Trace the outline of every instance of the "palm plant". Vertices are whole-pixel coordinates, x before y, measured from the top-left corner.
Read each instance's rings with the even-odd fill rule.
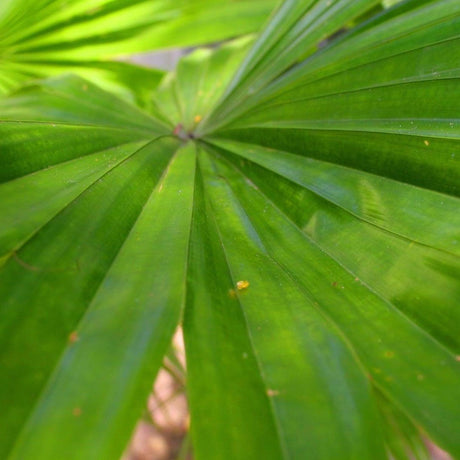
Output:
[[[15,459],[113,459],[122,453],[177,325],[183,326],[187,359],[187,383],[195,457],[201,459],[387,459],[428,458],[423,439],[429,437],[456,458],[460,458],[459,257],[459,57],[460,4],[455,0],[407,0],[384,10],[376,0],[286,0],[279,5],[257,37],[243,36],[216,49],[198,49],[180,62],[175,72],[165,75],[95,59],[115,53],[165,46],[148,17],[149,8],[170,8],[175,2],[42,0],[33,20],[17,13],[28,1],[11,0],[0,7],[0,27],[13,24],[2,37],[0,81],[7,92],[28,78],[78,68],[80,75],[29,83],[0,100],[0,353],[1,457]],[[193,17],[162,24],[168,30],[201,32],[197,44],[233,36],[231,20],[201,29]],[[238,33],[257,29],[263,16],[260,1],[245,3],[247,22]],[[193,35],[167,32],[171,45],[192,45]],[[224,17],[239,17],[242,3],[229,4]],[[215,2],[183,0],[180,4],[208,7]],[[94,8],[89,25],[83,15],[90,4]],[[93,31],[111,25],[104,39]],[[109,69],[110,73],[87,73],[87,68]],[[117,95],[100,88],[94,82],[116,89]],[[112,13],[129,19],[114,23]],[[47,17],[57,3],[66,6]]]

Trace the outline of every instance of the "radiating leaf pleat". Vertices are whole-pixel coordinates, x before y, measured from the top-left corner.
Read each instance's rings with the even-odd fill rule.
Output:
[[[36,458],[62,458],[111,459],[119,457],[125,446],[131,429],[141,413],[153,378],[160,365],[180,317],[185,291],[188,244],[194,186],[195,155],[193,146],[188,146],[177,151],[167,167],[160,170],[161,158],[168,159],[177,147],[170,141],[157,141],[145,152],[149,162],[142,164],[146,171],[132,179],[139,190],[153,164],[162,177],[153,190],[148,191],[148,198],[134,224],[125,238],[116,256],[104,273],[97,291],[88,296],[85,315],[74,328],[74,339],[66,346],[62,343],[63,353],[46,388],[42,393],[25,427],[16,443],[11,459]],[[154,180],[150,179],[146,181],[151,188]]]
[[[302,156],[260,147],[252,144],[243,144],[221,140],[213,140],[214,144],[237,155],[276,173],[305,188],[359,218],[403,238],[449,252],[455,255],[460,255],[460,216],[457,212],[460,205],[460,199],[423,189],[375,175]],[[264,171],[260,170],[258,183],[263,181]],[[300,210],[305,209],[300,203],[296,203]],[[244,166],[251,166],[243,162]]]
[[[214,217],[210,202],[204,189],[203,175],[198,168],[188,269],[187,302],[184,317],[184,336],[186,345],[188,386],[187,391],[193,418],[191,427],[194,439],[194,451],[196,456],[203,459],[252,458],[278,459],[283,457],[283,448],[269,395],[257,361],[256,351],[253,347],[244,312],[242,311]]]
[[[234,0],[230,2],[216,2],[212,0],[74,0],[17,0],[13,2],[3,0],[0,6],[0,46],[1,50],[0,93],[6,92],[33,78],[54,75],[60,68],[60,73],[71,71],[79,73],[129,99],[137,98],[143,106],[149,86],[143,84],[141,92],[129,82],[129,73],[141,74],[144,69],[129,68],[125,65],[106,61],[123,55],[173,47],[186,47],[215,42],[257,31],[277,4],[277,0]],[[109,71],[92,73],[99,59],[100,67]],[[152,78],[149,95],[158,83],[158,79]],[[11,72],[17,66],[22,68],[22,72]],[[118,66],[118,74],[112,70]]]
[[[239,168],[303,231],[357,277],[414,320],[438,340],[456,353],[460,353],[460,343],[458,335],[452,325],[460,321],[459,311],[456,307],[460,298],[458,279],[460,272],[458,257],[458,228],[450,222],[455,220],[460,207],[457,199],[410,187],[382,179],[377,180],[371,176],[362,174],[355,190],[355,209],[344,195],[352,190],[350,182],[345,190],[333,176],[324,176],[325,167],[342,173],[347,179],[352,180],[354,171],[323,163],[308,174],[308,164],[317,162],[301,158],[302,165],[284,156],[285,165],[277,159],[271,161],[267,151],[259,151],[265,158],[258,157],[259,163],[272,166],[277,163],[276,171],[290,180],[271,174],[268,170],[224,153]],[[252,152],[243,153],[240,145],[238,151],[243,157],[257,159],[257,147],[251,147]],[[438,235],[445,234],[442,243],[450,242],[447,248],[441,243],[442,250],[437,250],[435,241]],[[417,213],[417,207],[413,203],[419,200],[423,210],[426,203],[427,214]],[[418,197],[405,202],[412,192]],[[379,182],[385,186],[379,195]],[[424,243],[417,242],[418,234]],[[412,237],[411,226],[415,227]],[[400,214],[408,214],[400,219]]]
[[[278,9],[263,30],[227,89],[225,94],[224,103],[215,111],[213,123],[218,124],[230,116],[232,112],[250,96],[262,89],[269,83],[299,61],[303,57],[316,51],[318,43],[334,33],[348,22],[366,11],[376,4],[377,0],[356,0],[352,2],[345,0],[309,0],[305,2],[287,0],[281,3]]]
[[[266,393],[258,396],[260,405],[269,396],[283,458],[294,458],[301,452],[308,453],[309,457],[317,459],[346,458],[384,458],[375,409],[370,393],[369,383],[354,355],[335,326],[317,310],[309,291],[301,288],[293,277],[270,254],[270,250],[262,241],[261,229],[252,225],[252,213],[247,214],[230,189],[226,179],[229,175],[222,176],[214,161],[201,153],[200,165],[205,181],[204,194],[209,203],[208,213],[216,220],[205,232],[211,232],[214,227],[223,249],[217,259],[229,265],[221,268],[224,285],[214,285],[213,294],[223,298],[220,308],[242,310],[229,317],[225,329],[219,328],[220,341],[233,341],[232,321],[235,321],[240,334],[244,333],[246,327],[251,346],[246,358],[256,359]],[[243,342],[237,342],[235,356],[224,350],[227,367],[241,366]],[[213,335],[207,339],[205,335],[214,331],[204,329],[200,335],[189,337],[188,341],[209,340],[209,346],[217,339]],[[225,389],[218,388],[207,404],[219,404],[220,397],[228,402],[228,395],[219,396]],[[196,432],[197,441],[205,450],[206,433]],[[237,281],[249,281],[249,287],[240,291],[237,287]],[[216,454],[211,450],[202,452],[205,458],[213,458]],[[235,290],[233,302],[228,301],[229,289]],[[260,383],[256,382],[252,391],[261,392]],[[251,401],[246,401],[247,411],[253,410]],[[333,442],[323,442],[334,432]],[[203,308],[214,308],[202,299]],[[242,406],[234,416],[243,417]],[[202,312],[208,318],[218,314]],[[206,365],[219,366],[217,361]],[[197,292],[203,294],[204,285]],[[204,403],[195,399],[195,405]],[[229,458],[225,452],[221,458]],[[246,321],[242,325],[242,315]],[[227,423],[223,417],[221,423]]]
[[[452,405],[452,398],[459,398],[460,367],[454,354],[448,350],[398,310],[389,298],[358,278],[348,266],[334,254],[333,250],[302,231],[271,201],[234,168],[223,165],[215,172],[225,178],[244,210],[244,215],[251,223],[253,241],[257,234],[257,245],[266,248],[269,259],[276,261],[304,292],[308,292],[312,305],[334,322],[353,347],[372,378],[372,380],[396,406],[401,408],[415,420],[442,446],[457,456],[460,452],[460,445],[455,434],[459,429],[460,416],[457,405]],[[286,309],[290,305],[286,296],[282,304]],[[235,244],[242,244],[234,235],[231,241]],[[361,238],[358,244],[364,247],[366,242]],[[399,272],[395,272],[393,280],[398,281]],[[265,266],[264,262],[259,260],[259,266]],[[221,200],[218,204],[223,207],[225,202]],[[233,215],[227,210],[226,215]],[[227,202],[232,202],[227,196]]]
[[[103,126],[79,125],[65,123],[17,121],[19,122],[0,121],[0,134],[2,138],[2,149],[0,153],[2,167],[0,171],[0,183],[4,183],[41,170],[69,161],[75,160],[101,152],[128,148],[144,137],[125,129],[107,128]],[[140,142],[146,144],[147,140]]]
[[[2,373],[0,392],[0,406],[12,408],[2,417],[1,426],[2,435],[1,452],[5,455],[28,416],[67,342],[69,335],[76,327],[121,247],[132,226],[178,145],[173,139],[165,139],[150,143],[139,151],[133,150],[130,156],[103,176],[34,235],[23,247],[11,254],[9,260],[0,269],[0,314],[2,318],[0,325],[0,358]]]
[[[58,77],[65,73],[76,73],[81,77],[120,97],[145,109],[150,111],[152,94],[164,76],[164,72],[157,69],[143,67],[124,62],[100,61],[90,61],[86,60],[76,61],[70,61],[65,59],[54,61],[47,60],[47,55],[35,55],[26,57],[22,56],[15,63],[10,62],[6,65],[8,70],[25,74],[18,80],[35,80],[39,78]],[[17,86],[17,81],[12,81],[12,87]],[[30,73],[32,68],[35,73]],[[0,81],[0,87],[3,86]]]
[[[39,229],[55,215],[101,177],[116,166],[134,151],[138,150],[144,143],[129,144],[78,158],[5,183],[0,185],[0,255],[16,249],[18,245]],[[32,143],[29,129],[27,143]],[[40,134],[41,140],[44,131],[42,126]],[[36,143],[33,153],[38,154]],[[94,135],[91,140],[94,146]],[[79,138],[81,141],[81,131]]]
[[[369,131],[365,132],[326,130],[313,130],[297,128],[291,129],[252,128],[219,132],[219,137],[224,137],[229,139],[284,151],[349,167],[435,191],[456,196],[460,195],[460,163],[458,159],[460,155],[458,139],[410,135],[389,134]]]
[[[26,86],[8,98],[0,99],[1,116],[0,120],[11,121],[49,121],[55,123],[59,122],[120,128],[133,131],[143,138],[166,133],[170,130],[159,120],[128,103],[81,78],[72,76],[66,76],[61,78],[51,79],[40,84]]]
[[[61,79],[50,80],[40,85],[29,86],[18,92],[13,96],[0,100],[0,132],[2,147],[0,154],[2,165],[0,169],[0,183],[64,162],[134,142],[146,142],[160,135],[169,134],[172,129],[161,121],[80,78],[66,77]]]
[[[460,8],[456,0],[441,0],[428,2],[404,2],[404,5],[395,7],[396,12],[388,11],[357,28],[310,56],[303,62],[273,81],[269,81],[256,92],[253,87],[245,95],[223,103],[223,107],[218,109],[213,126],[218,125],[217,121],[222,115],[226,118],[219,124],[226,124],[251,108],[260,109],[264,106],[309,97],[315,97],[330,93],[339,94],[348,91],[391,84],[396,82],[407,83],[411,81],[458,77],[458,30],[460,22]]]

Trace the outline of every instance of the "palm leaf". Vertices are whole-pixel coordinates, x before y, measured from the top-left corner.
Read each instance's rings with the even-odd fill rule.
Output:
[[[28,80],[69,72],[76,72],[109,90],[115,91],[143,105],[147,105],[146,91],[149,96],[162,77],[162,72],[115,61],[130,53],[175,47],[194,46],[226,39],[258,30],[276,4],[276,0],[237,0],[230,2],[216,2],[209,0],[72,0],[16,0],[4,1],[0,7],[0,94],[9,91]]]
[[[196,458],[293,458],[332,459],[427,458],[422,439],[428,436],[455,457],[460,457],[458,399],[460,395],[459,341],[455,326],[459,320],[459,145],[457,44],[460,8],[451,0],[407,1],[372,17],[324,44],[323,40],[365,14],[376,2],[327,1],[284,2],[256,41],[243,39],[212,52],[199,50],[182,61],[175,73],[166,76],[156,93],[153,114],[147,114],[79,78],[65,78],[27,87],[1,102],[0,262],[1,364],[0,403],[9,408],[2,419],[1,455],[13,458],[115,458],[122,452],[177,324],[183,323],[194,446]]]

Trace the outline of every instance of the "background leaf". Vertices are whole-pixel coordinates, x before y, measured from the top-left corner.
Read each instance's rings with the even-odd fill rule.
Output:
[[[216,2],[209,0],[74,0],[70,3],[66,0],[7,0],[0,7],[0,93],[4,93],[31,79],[55,75],[70,71],[76,73],[137,102],[146,103],[146,92],[150,94],[161,77],[161,73],[127,64],[107,61],[132,53],[167,48],[193,46],[222,40],[257,31],[266,19],[278,0],[234,0],[230,2]]]

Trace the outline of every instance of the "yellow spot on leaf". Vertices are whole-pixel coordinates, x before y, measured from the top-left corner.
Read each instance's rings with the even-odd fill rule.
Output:
[[[75,407],[72,412],[75,417],[77,417],[81,415],[82,413],[82,411],[80,407]]]
[[[384,354],[385,357],[388,358],[393,358],[394,356],[394,352],[390,351],[386,351]]]
[[[428,140],[424,140],[424,144],[427,146],[429,146],[429,141]]]
[[[194,122],[197,123],[199,123],[202,119],[201,115],[196,115],[194,118]]]
[[[236,284],[237,289],[241,291],[242,290],[247,289],[249,286],[249,282],[245,280],[240,280],[242,281],[238,281]]]
[[[236,295],[236,291],[233,289],[229,289],[228,294],[228,295],[231,299],[235,299],[237,297]]]
[[[267,396],[271,397],[279,395],[279,391],[277,390],[269,389],[268,388],[266,392]]]

